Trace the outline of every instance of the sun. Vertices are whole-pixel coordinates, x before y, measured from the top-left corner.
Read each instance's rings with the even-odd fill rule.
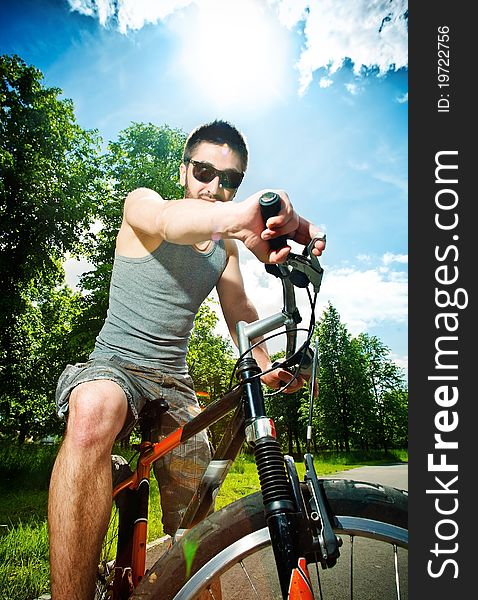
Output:
[[[194,9],[194,18],[185,19],[178,29],[181,47],[179,55],[179,65],[184,75],[189,92],[214,106],[230,108],[235,106],[250,110],[265,108],[280,98],[283,92],[285,68],[287,57],[287,31],[282,28],[268,5],[261,0],[201,0]]]

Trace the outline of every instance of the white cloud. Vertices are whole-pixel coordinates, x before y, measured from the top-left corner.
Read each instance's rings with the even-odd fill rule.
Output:
[[[327,77],[322,77],[319,81],[319,86],[322,88],[326,88],[330,87],[333,83],[333,81],[331,78]]]
[[[306,18],[310,0],[268,0],[270,4],[276,8],[279,19],[286,27],[290,29],[296,25],[297,23],[302,21]]]
[[[87,16],[92,16],[97,17],[102,26],[106,26],[113,22],[121,33],[125,34],[130,30],[138,30],[147,24],[155,24],[163,20],[177,10],[185,7],[191,4],[194,0],[79,0],[68,0],[71,9]]]
[[[153,24],[163,20],[177,10],[185,7],[191,4],[193,0],[118,0],[118,18],[119,28],[122,33],[126,33],[128,29],[137,30],[141,29],[144,25],[149,23]],[[116,0],[109,1],[116,4]]]
[[[384,75],[389,71],[407,67],[408,61],[407,0],[377,0],[372,3],[367,0],[358,0],[347,2],[338,2],[334,0],[311,0],[307,2],[294,0],[269,0],[277,8],[279,17],[285,26],[291,28],[301,21],[304,22],[305,47],[298,62],[300,77],[300,92],[303,93],[311,83],[314,71],[323,68],[331,75],[341,68],[347,58],[353,63],[354,73],[358,76],[362,74],[363,69],[377,68],[379,75]]]
[[[345,87],[350,94],[354,95],[358,95],[360,92],[361,88],[355,83],[348,83],[344,85],[346,86]]]
[[[401,95],[402,96],[397,97],[397,102],[401,104],[407,103],[408,101],[408,92]]]
[[[360,254],[356,257],[358,261],[363,262],[370,263],[372,259],[372,258],[370,255],[366,254]]]
[[[367,162],[363,161],[359,162],[349,161],[349,166],[353,169],[357,171],[366,171],[370,170],[370,166]]]
[[[63,263],[63,267],[65,272],[65,279],[67,284],[74,290],[78,290],[78,286],[80,277],[85,273],[94,269],[94,265],[83,259],[79,260],[71,257],[65,259]]]
[[[385,253],[382,258],[382,261],[385,266],[389,265],[395,262],[395,263],[408,264],[408,255],[399,255],[391,253]]]
[[[367,331],[372,327],[386,322],[405,323],[407,319],[408,291],[406,273],[381,267],[373,269],[361,270],[350,268],[330,268],[324,280],[322,296],[331,302],[339,312],[342,320],[353,335]]]
[[[390,357],[390,358],[404,371],[406,376],[408,370],[408,355],[400,356],[396,354],[392,353],[391,352]]]

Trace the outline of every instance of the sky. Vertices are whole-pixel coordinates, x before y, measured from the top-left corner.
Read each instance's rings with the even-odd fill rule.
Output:
[[[231,121],[245,134],[251,155],[248,170],[235,202],[265,188],[282,189],[288,193],[297,211],[327,232],[327,249],[320,260],[325,271],[316,317],[331,301],[352,336],[363,332],[376,336],[390,349],[392,358],[407,371],[408,359],[408,245],[407,234],[408,210],[408,8],[405,0],[91,0],[0,0],[0,54],[16,54],[42,71],[45,85],[61,88],[64,97],[73,99],[77,121],[84,129],[97,129],[105,142],[115,140],[119,132],[135,121],[178,128],[187,133],[198,124],[220,118]],[[281,309],[281,282],[265,274],[264,266],[245,248],[240,254],[246,290],[262,317]],[[74,285],[85,264],[66,262],[67,278]],[[309,317],[304,296],[298,298],[304,322]],[[225,332],[223,320],[218,331]]]

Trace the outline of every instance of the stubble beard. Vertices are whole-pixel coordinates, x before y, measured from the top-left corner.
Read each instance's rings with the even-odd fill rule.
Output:
[[[220,199],[217,196],[206,191],[195,196],[189,187],[188,182],[188,177],[186,176],[184,191],[184,198],[198,199],[210,201],[216,201]]]

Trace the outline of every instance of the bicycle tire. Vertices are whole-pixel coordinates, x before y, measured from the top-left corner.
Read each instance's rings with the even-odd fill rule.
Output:
[[[154,600],[185,600],[194,598],[220,575],[223,583],[225,572],[234,565],[240,564],[242,570],[245,557],[252,556],[251,561],[257,564],[263,560],[255,554],[261,552],[271,552],[268,531],[265,523],[261,492],[236,501],[210,516],[192,529],[155,563],[135,590],[131,598]],[[346,535],[363,537],[390,543],[394,549],[398,547],[406,549],[408,544],[408,492],[386,486],[342,479],[324,479],[323,486],[329,507],[337,519],[336,533],[342,537]],[[277,587],[270,591],[262,589],[253,591],[248,595],[242,590],[235,589],[236,596],[244,600],[248,598],[281,598],[277,581]],[[269,581],[275,571],[274,565],[270,572],[256,577],[256,583],[269,587],[276,585]],[[188,573],[187,561],[188,549],[197,549]],[[335,570],[339,566],[321,572],[321,578],[327,573]],[[373,597],[367,592],[365,597],[369,600]],[[237,588],[238,584],[233,579],[232,585]],[[388,598],[380,593],[377,598]],[[401,561],[406,563],[406,557],[401,557]]]

